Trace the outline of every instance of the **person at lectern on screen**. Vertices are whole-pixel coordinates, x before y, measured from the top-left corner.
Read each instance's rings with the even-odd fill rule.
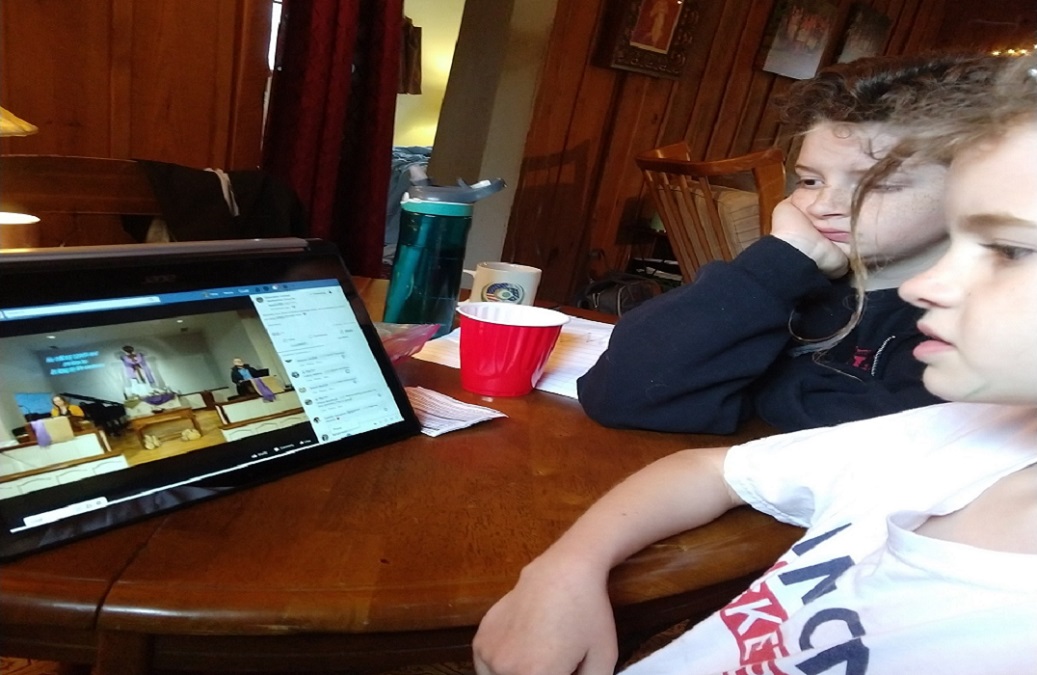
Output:
[[[231,375],[231,380],[236,386],[239,395],[250,395],[257,394],[268,400],[273,400],[273,393],[260,378],[265,375],[265,371],[253,367],[246,363],[241,357],[237,357],[232,360]]]
[[[241,357],[237,357],[232,360],[231,379],[234,384],[238,384],[244,380],[252,379],[261,376],[260,371],[244,361]]]

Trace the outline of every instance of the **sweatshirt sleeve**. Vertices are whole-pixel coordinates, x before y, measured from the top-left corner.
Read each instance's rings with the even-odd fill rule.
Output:
[[[713,262],[702,268],[695,282],[667,292],[624,315],[616,325],[608,347],[595,365],[577,382],[580,401],[589,417],[607,426],[678,432],[731,433],[752,410],[751,384],[772,366],[789,342],[788,320],[799,300],[832,287],[830,281],[821,274],[813,261],[790,245],[773,237],[765,237],[745,250],[732,262]]]

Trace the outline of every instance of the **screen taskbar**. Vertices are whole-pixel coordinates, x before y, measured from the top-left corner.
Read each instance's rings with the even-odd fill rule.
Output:
[[[339,287],[339,282],[334,279],[322,279],[264,284],[246,285],[150,295],[24,307],[0,310],[0,321],[22,320],[64,315],[125,309],[240,297],[246,297],[256,294],[291,291],[332,286]]]

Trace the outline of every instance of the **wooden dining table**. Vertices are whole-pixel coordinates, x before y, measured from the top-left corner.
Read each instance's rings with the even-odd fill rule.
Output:
[[[0,565],[0,631],[3,654],[94,665],[97,675],[152,673],[157,670],[212,672],[376,672],[405,665],[470,659],[470,640],[484,612],[514,584],[521,568],[557,538],[591,503],[621,479],[654,460],[686,447],[728,445],[772,432],[761,424],[750,424],[732,437],[606,429],[587,418],[577,400],[538,391],[522,397],[489,399],[462,390],[456,369],[410,358],[396,364],[402,383],[429,388],[469,403],[493,407],[508,416],[435,437],[421,435],[272,482]],[[679,620],[706,615],[738,593],[796,539],[801,531],[742,507],[708,525],[654,544],[614,569],[609,585],[623,651]],[[385,282],[356,280],[372,315],[379,317]]]

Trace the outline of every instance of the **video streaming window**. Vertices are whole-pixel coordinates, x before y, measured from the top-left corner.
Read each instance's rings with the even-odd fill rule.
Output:
[[[382,427],[403,419],[337,279],[193,291],[0,311],[0,500],[92,477],[234,445],[248,450],[230,464],[259,462]]]

